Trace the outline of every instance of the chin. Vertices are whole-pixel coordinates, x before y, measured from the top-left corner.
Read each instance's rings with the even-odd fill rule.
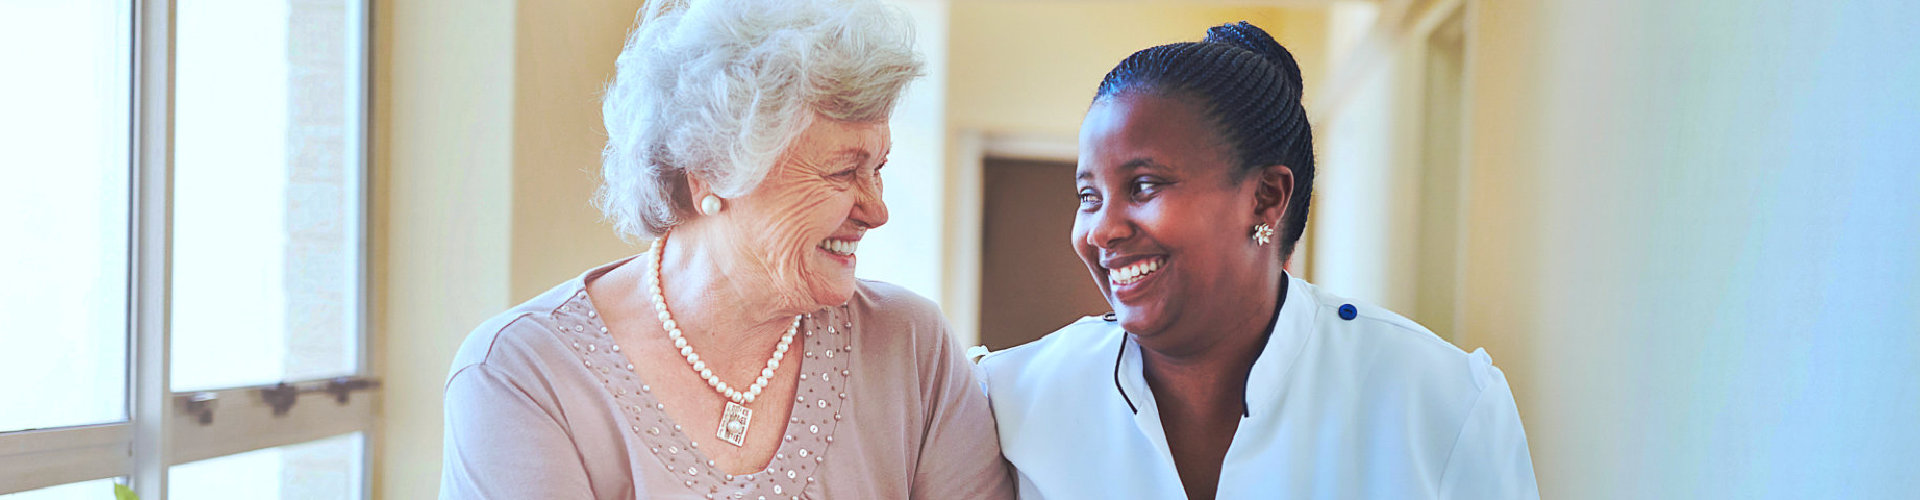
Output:
[[[1131,307],[1119,304],[1115,309],[1116,323],[1129,333],[1145,337],[1151,336],[1165,328],[1165,315],[1149,307]]]
[[[813,300],[818,307],[836,307],[850,301],[856,289],[856,281],[850,276],[842,278],[835,278],[817,281],[810,287]]]

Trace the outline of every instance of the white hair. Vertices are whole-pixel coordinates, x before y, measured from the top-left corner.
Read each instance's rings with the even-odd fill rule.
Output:
[[[603,97],[603,119],[609,139],[603,153],[602,182],[594,202],[624,237],[654,238],[681,222],[692,206],[686,183],[688,175],[706,181],[716,195],[727,198],[742,196],[756,188],[797,135],[818,115],[840,121],[871,122],[887,120],[907,83],[921,74],[922,61],[913,50],[913,29],[898,9],[870,0],[649,0],[616,62],[616,72]]]

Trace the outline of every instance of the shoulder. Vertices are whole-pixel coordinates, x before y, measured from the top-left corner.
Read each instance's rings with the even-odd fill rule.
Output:
[[[1019,346],[989,353],[978,362],[987,376],[989,386],[997,392],[1002,387],[1014,388],[1022,381],[1037,381],[1053,379],[1052,375],[1098,369],[1102,367],[1109,369],[1117,353],[1117,345],[1124,333],[1117,325],[1098,316],[1086,316],[1039,339]]]
[[[884,313],[890,316],[903,317],[914,319],[940,318],[940,309],[933,301],[898,285],[881,281],[858,279],[856,283],[855,301],[863,303],[876,312]]]
[[[907,346],[922,345],[935,340],[950,340],[947,323],[938,305],[931,300],[903,287],[885,282],[861,279],[856,281],[856,290],[847,307],[861,325],[857,331],[864,332],[862,340],[868,344],[902,342]]]
[[[572,300],[584,300],[582,296],[583,289],[577,279],[557,286],[540,295],[489,318],[468,333],[456,353],[447,377],[449,382],[464,371],[473,367],[485,365],[495,372],[509,376],[521,368],[541,366],[543,359],[568,352],[560,346],[562,337],[554,321],[556,314]]]
[[[1396,375],[1382,380],[1422,385],[1429,389],[1475,397],[1501,376],[1484,350],[1465,352],[1420,324],[1374,303],[1338,296],[1301,280],[1303,297],[1309,302],[1316,339],[1315,354],[1323,359],[1378,375],[1383,372]]]

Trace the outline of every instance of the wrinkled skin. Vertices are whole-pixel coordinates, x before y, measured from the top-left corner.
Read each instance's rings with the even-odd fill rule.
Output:
[[[686,234],[711,250],[743,299],[764,309],[792,315],[846,303],[854,291],[855,257],[837,256],[817,247],[826,239],[857,240],[864,231],[886,224],[888,217],[879,173],[891,144],[886,123],[848,123],[817,117],[812,125],[802,132],[760,185],[743,197],[726,201],[720,214],[699,217],[673,232],[676,237]],[[692,190],[696,206],[709,191],[696,179]]]
[[[825,238],[856,239],[866,230],[886,224],[887,214],[878,173],[891,143],[886,123],[845,123],[816,117],[756,188],[744,196],[725,201],[723,210],[709,215],[692,214],[666,237],[661,276],[664,298],[685,339],[717,378],[742,391],[759,376],[782,334],[793,324],[793,317],[848,302],[855,290],[853,256],[832,254],[817,247]],[[649,286],[651,262],[636,258],[586,285],[614,340],[673,420],[700,429],[719,421],[726,402],[689,366],[655,315]],[[714,462],[713,468],[732,474],[764,470],[778,448],[782,434],[774,424],[789,419],[803,359],[795,349],[788,351],[756,401],[749,403],[755,424],[739,447],[721,442],[709,431],[687,433]],[[709,191],[700,179],[690,179],[688,188],[696,205]]]

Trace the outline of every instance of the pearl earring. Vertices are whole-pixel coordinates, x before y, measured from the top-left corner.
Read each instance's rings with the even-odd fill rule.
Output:
[[[1273,233],[1273,229],[1271,225],[1264,223],[1260,223],[1253,227],[1252,239],[1258,244],[1263,246],[1269,244]]]
[[[704,215],[712,215],[720,212],[723,208],[722,202],[719,197],[710,194],[703,198],[701,204],[701,210]]]

